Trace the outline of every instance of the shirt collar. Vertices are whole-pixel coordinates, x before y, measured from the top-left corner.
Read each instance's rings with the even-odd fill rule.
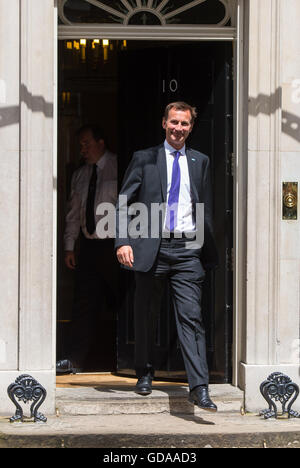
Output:
[[[183,155],[183,157],[186,153],[186,148],[185,144],[180,150],[178,150],[173,147],[165,140],[164,145],[166,151],[171,154],[174,154],[174,152],[179,151],[180,151],[181,155]]]
[[[105,152],[99,159],[96,164],[98,169],[103,169],[104,166],[107,158],[108,153],[106,150]]]

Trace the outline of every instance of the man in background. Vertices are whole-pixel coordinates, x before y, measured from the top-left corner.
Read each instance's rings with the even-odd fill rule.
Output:
[[[114,308],[116,289],[116,263],[113,251],[114,247],[114,240],[106,235],[99,239],[96,229],[97,223],[101,217],[96,214],[97,207],[104,202],[115,204],[117,199],[117,157],[107,149],[102,129],[95,125],[84,125],[77,133],[79,139],[80,151],[85,164],[75,171],[72,178],[70,196],[67,209],[64,238],[65,262],[68,269],[75,270],[75,285],[74,300],[68,350],[68,355],[56,363],[56,373],[76,373],[82,369],[97,333],[97,319],[104,307]],[[80,246],[78,260],[75,253],[75,245],[78,238],[80,238]]]

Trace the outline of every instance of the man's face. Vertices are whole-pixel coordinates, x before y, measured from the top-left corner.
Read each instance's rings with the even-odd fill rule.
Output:
[[[184,111],[182,110],[176,110],[175,108],[171,108],[167,120],[163,117],[163,127],[166,132],[166,139],[169,144],[176,149],[180,150],[184,145],[187,138],[191,132],[193,127],[191,114],[189,110]]]
[[[79,135],[79,140],[80,152],[83,157],[88,164],[95,164],[104,153],[104,141],[101,139],[97,141],[93,136],[92,131],[86,130]]]

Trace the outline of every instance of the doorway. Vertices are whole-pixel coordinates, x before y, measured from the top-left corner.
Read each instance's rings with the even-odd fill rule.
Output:
[[[188,42],[112,41],[105,43],[90,41],[59,41],[59,83],[58,176],[58,357],[67,352],[64,348],[69,324],[72,317],[73,275],[63,267],[63,243],[64,217],[72,172],[81,163],[75,136],[77,127],[89,122],[97,122],[104,128],[110,149],[118,154],[120,184],[125,170],[134,151],[161,143],[164,138],[161,121],[165,105],[171,101],[184,100],[197,107],[198,117],[188,145],[208,155],[211,161],[214,201],[215,232],[220,258],[219,270],[207,275],[204,302],[208,358],[212,382],[230,382],[232,370],[232,223],[232,189],[233,183],[231,169],[232,139],[232,44],[228,42]],[[132,374],[134,345],[133,314],[132,300],[134,291],[133,274],[119,270],[119,308],[116,319],[105,315],[100,318],[98,341],[93,344],[86,371],[116,371],[122,374]],[[156,374],[163,378],[184,378],[184,368],[177,342],[174,316],[170,307],[167,289],[161,311],[156,342],[161,364]]]

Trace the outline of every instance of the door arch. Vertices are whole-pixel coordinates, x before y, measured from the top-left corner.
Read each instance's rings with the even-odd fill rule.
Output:
[[[114,3],[114,7],[110,7],[112,2],[96,0],[58,0],[59,29],[59,39],[66,39],[80,36],[87,38],[125,39],[161,40],[235,40],[237,30],[237,5],[239,0],[196,0],[185,2],[178,0],[173,1],[167,0],[119,0]]]

